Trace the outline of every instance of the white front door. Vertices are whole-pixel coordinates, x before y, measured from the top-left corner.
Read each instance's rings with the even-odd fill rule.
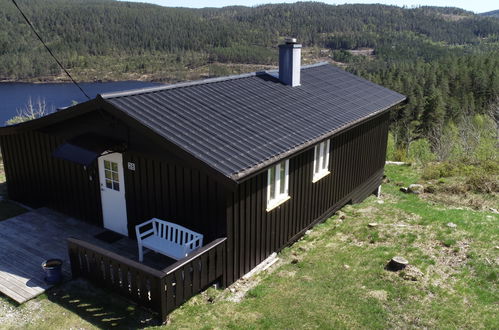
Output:
[[[126,203],[124,179],[123,162],[122,153],[109,153],[98,158],[98,162],[100,183],[102,207],[103,219],[104,227],[115,232],[128,236]]]

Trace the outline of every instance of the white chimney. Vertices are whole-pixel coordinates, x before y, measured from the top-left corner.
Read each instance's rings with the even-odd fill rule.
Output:
[[[283,83],[292,87],[296,86],[300,86],[301,57],[301,49],[302,45],[297,43],[296,38],[287,38],[284,45],[279,45],[279,80]]]

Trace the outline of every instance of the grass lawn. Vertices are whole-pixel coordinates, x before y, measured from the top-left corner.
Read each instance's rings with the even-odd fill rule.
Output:
[[[210,289],[194,298],[170,315],[169,326],[175,328],[472,328],[499,328],[499,293],[498,289],[499,255],[499,215],[486,210],[479,211],[456,205],[455,199],[451,206],[442,201],[401,193],[396,183],[402,183],[406,186],[419,180],[419,175],[414,169],[404,166],[386,166],[386,172],[390,182],[383,185],[383,197],[379,200],[373,196],[360,204],[346,207],[324,223],[317,226],[301,240],[280,253],[278,265],[248,282],[240,282],[233,291]],[[148,312],[110,293],[95,289],[82,281],[66,284],[18,308],[5,298],[0,298],[0,327],[44,329],[61,328],[128,327],[132,328],[154,326],[156,322]],[[410,265],[406,270],[395,273],[383,269],[389,259],[398,254],[409,260]],[[240,300],[241,289],[250,288]],[[454,228],[448,226],[449,221],[458,226]],[[369,223],[378,224],[370,228]]]

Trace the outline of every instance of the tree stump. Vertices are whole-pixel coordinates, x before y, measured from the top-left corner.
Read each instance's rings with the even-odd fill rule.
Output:
[[[386,267],[389,270],[394,271],[398,271],[403,269],[410,263],[405,258],[398,256],[394,256],[389,262]]]

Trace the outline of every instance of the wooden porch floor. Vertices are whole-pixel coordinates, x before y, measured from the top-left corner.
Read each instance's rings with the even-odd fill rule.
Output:
[[[136,242],[125,237],[111,244],[98,240],[94,236],[106,230],[63,215],[47,208],[41,208],[0,222],[0,292],[19,303],[23,303],[41,294],[51,286],[44,282],[45,274],[41,267],[42,262],[48,259],[57,258],[64,261],[63,272],[65,279],[70,278],[70,268],[66,238],[71,237],[81,239],[136,261],[138,260]],[[163,269],[175,261],[156,253],[149,253],[144,256],[144,264],[157,269]]]

